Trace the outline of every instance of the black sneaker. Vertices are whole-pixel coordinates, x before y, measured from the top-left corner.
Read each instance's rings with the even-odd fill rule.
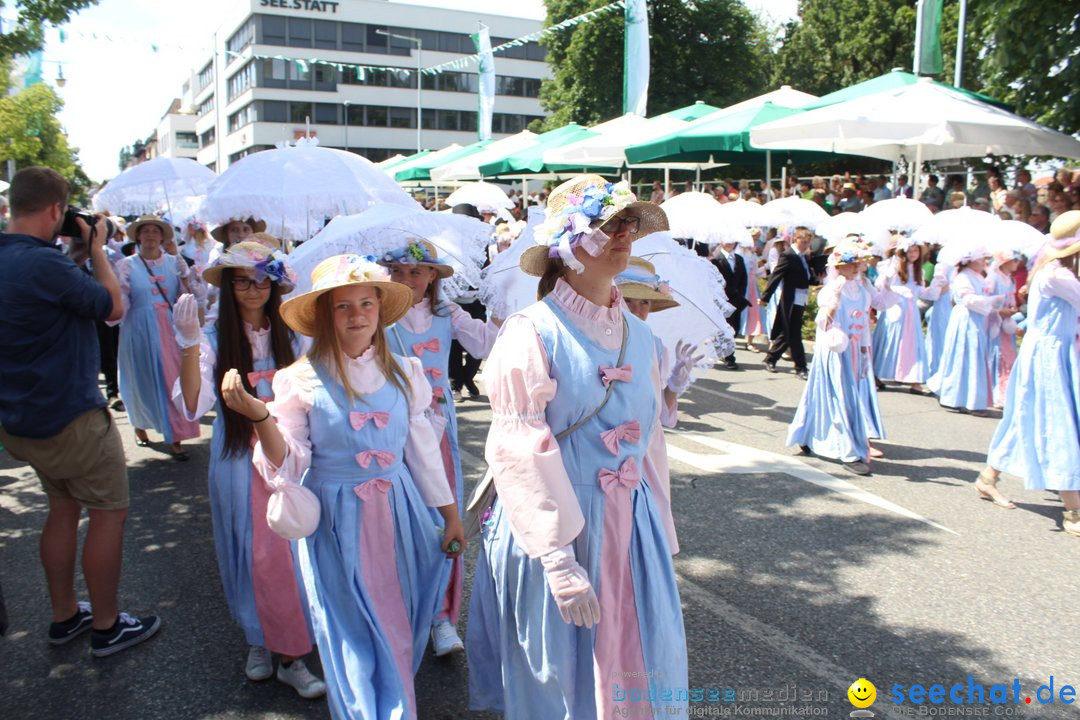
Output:
[[[56,646],[65,644],[92,628],[92,612],[90,603],[81,601],[77,603],[78,609],[74,617],[67,621],[51,623],[48,632],[49,643]]]
[[[133,617],[123,612],[118,615],[117,623],[109,630],[105,631],[93,630],[91,644],[92,656],[97,657],[106,657],[149,639],[160,629],[160,619],[155,616],[148,616],[142,619]]]
[[[776,364],[769,361],[765,361],[764,364],[765,370],[770,373],[776,373],[777,371]]]
[[[848,471],[861,476],[869,476],[871,473],[869,466],[864,462],[857,460],[855,461],[844,461],[842,464]]]

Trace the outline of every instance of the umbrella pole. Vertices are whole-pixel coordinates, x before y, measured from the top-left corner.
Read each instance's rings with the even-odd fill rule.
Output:
[[[697,191],[701,191],[701,168],[699,164],[696,168],[696,186],[695,188]]]
[[[771,150],[766,150],[766,181],[767,185],[764,189],[766,193],[766,201],[771,200],[771,177],[772,167]]]
[[[664,193],[666,199],[670,194],[670,168],[665,166],[664,171]]]
[[[913,180],[912,184],[913,188],[913,199],[919,199],[919,192],[921,184],[921,171],[923,152],[923,148],[922,144],[918,144],[916,150],[915,166],[913,174]]]
[[[781,197],[786,197],[787,181],[787,167],[785,163],[781,169]]]
[[[522,183],[522,195],[523,199],[522,204],[522,212],[526,220],[528,215],[528,183],[527,178],[523,176],[521,181]]]

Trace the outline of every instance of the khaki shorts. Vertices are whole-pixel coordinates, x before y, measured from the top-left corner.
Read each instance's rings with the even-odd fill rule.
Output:
[[[126,509],[129,504],[129,491],[125,457],[121,437],[107,408],[98,408],[80,415],[56,435],[43,439],[27,438],[9,435],[0,428],[0,441],[12,456],[29,464],[36,472],[46,493],[51,496],[73,499],[89,509],[113,510]]]

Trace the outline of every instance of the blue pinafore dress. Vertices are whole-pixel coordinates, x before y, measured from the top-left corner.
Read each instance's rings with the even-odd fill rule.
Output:
[[[463,477],[460,455],[456,415],[449,375],[449,355],[453,338],[453,327],[449,316],[433,315],[431,325],[425,333],[413,333],[399,323],[386,330],[393,352],[408,357],[416,357],[420,360],[433,391],[432,410],[445,424],[445,434],[440,440],[440,449],[448,479],[452,484],[452,491],[458,506],[459,514],[464,512],[463,499]],[[437,618],[456,624],[460,613],[464,581],[463,556],[453,559],[453,567],[444,592],[444,599]],[[442,515],[433,510],[432,517],[440,528],[443,524]]]
[[[321,520],[314,534],[297,542],[297,551],[326,682],[329,705],[332,717],[372,720],[417,718],[413,677],[421,661],[449,564],[437,552],[441,539],[403,459],[410,414],[408,399],[388,381],[378,390],[348,403],[344,390],[323,366],[312,364],[319,381],[313,387],[313,405],[309,415],[311,462],[301,482],[321,500]]]
[[[226,456],[224,415],[219,400],[211,436],[211,454],[208,477],[208,489],[217,561],[229,612],[242,630],[249,645],[263,646],[273,652],[298,657],[311,652],[313,642],[307,607],[299,572],[290,543],[271,531],[266,521],[267,505],[271,492],[259,471],[253,466],[251,449],[239,455]],[[254,369],[248,378],[258,397],[266,401],[273,399],[272,379],[275,372],[274,357],[254,360]],[[204,335],[212,348],[217,348],[217,330],[208,327]]]
[[[613,717],[619,712],[686,714],[687,655],[681,608],[669,543],[648,478],[640,473],[659,407],[651,373],[657,351],[647,326],[624,310],[630,333],[622,367],[633,367],[630,382],[619,381],[607,404],[581,427],[557,442],[586,522],[572,545],[578,563],[585,569],[600,602],[601,622],[589,630],[565,622],[549,590],[541,560],[528,557],[514,541],[503,505],[496,499],[484,528],[471,602],[467,646],[470,669],[470,707],[502,711],[507,719],[590,720]],[[602,403],[605,391],[598,368],[617,364],[619,350],[600,347],[574,327],[563,311],[548,298],[522,311],[533,321],[548,355],[550,371],[560,390],[545,408],[546,422],[556,434],[588,416]],[[601,434],[620,431],[632,423],[639,424],[640,440],[605,444]],[[663,671],[650,677],[645,671]]]

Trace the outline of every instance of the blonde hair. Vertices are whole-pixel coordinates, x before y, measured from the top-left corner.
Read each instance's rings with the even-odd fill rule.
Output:
[[[313,343],[308,355],[309,359],[320,363],[329,369],[343,385],[348,401],[351,405],[359,394],[352,387],[347,375],[345,356],[335,329],[331,304],[332,291],[323,293],[316,300]],[[385,379],[403,393],[407,399],[412,397],[412,388],[408,377],[390,351],[383,324],[380,319],[372,339],[375,359]],[[381,300],[382,294],[380,288],[374,288],[377,297]]]

